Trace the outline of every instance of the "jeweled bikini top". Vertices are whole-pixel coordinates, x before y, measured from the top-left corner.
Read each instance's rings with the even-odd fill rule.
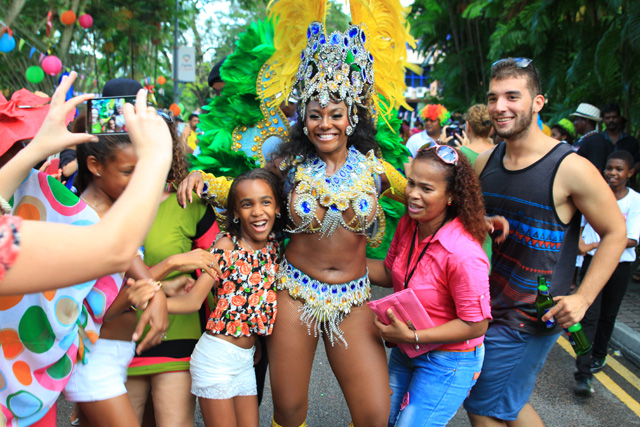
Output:
[[[314,155],[296,167],[293,185],[294,190],[289,193],[288,204],[289,217],[293,226],[287,230],[292,233],[320,233],[320,237],[328,237],[340,226],[355,233],[364,234],[383,215],[377,201],[379,190],[379,174],[384,173],[384,168],[371,150],[366,156],[353,147],[349,147],[346,163],[331,176],[326,176],[326,163]],[[355,216],[346,222],[343,213],[351,207]],[[317,214],[318,205],[328,209],[321,221]],[[290,212],[294,212],[300,219],[299,225]]]

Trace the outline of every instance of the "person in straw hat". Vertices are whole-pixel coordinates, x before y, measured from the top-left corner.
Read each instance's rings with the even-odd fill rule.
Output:
[[[580,155],[586,158],[594,164],[598,170],[602,173],[606,164],[606,160],[611,151],[610,145],[598,131],[598,124],[602,121],[600,109],[588,103],[581,103],[578,107],[575,112],[571,114],[576,133],[582,136],[572,146]]]

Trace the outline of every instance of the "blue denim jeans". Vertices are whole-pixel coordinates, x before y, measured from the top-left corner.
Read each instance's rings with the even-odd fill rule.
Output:
[[[484,345],[472,351],[468,352],[432,351],[412,359],[407,356],[397,347],[392,350],[389,362],[390,385],[393,392],[391,399],[391,409],[388,427],[412,427],[445,426],[462,404],[478,377],[482,367],[484,356]]]

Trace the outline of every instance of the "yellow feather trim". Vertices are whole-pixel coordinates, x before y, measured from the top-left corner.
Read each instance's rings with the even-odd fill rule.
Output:
[[[382,197],[388,197],[399,202],[404,203],[406,202],[405,194],[405,190],[407,182],[407,179],[401,174],[389,163],[382,159],[380,160],[383,165],[385,170],[385,174],[389,183],[389,188],[382,193]]]
[[[415,48],[415,40],[409,33],[409,25],[405,19],[410,9],[402,7],[398,0],[350,0],[352,23],[356,25],[365,24],[369,32],[368,48],[374,59],[374,72],[376,92],[374,99],[375,105],[381,105],[381,114],[386,122],[393,110],[403,106],[409,110],[413,109],[405,102],[404,93],[406,89],[405,78],[405,68],[417,69],[408,62],[407,44]],[[383,95],[387,102],[380,102],[379,95]],[[421,74],[421,69],[417,68]]]
[[[296,82],[296,76],[300,62],[300,56],[307,44],[307,28],[314,21],[325,23],[327,8],[327,0],[271,0],[268,6],[268,12],[274,23],[275,28],[274,37],[274,46],[276,50],[269,61],[272,65],[273,69],[276,74],[272,82],[264,91],[265,96],[275,98],[280,92],[285,96],[279,100],[287,100]]]

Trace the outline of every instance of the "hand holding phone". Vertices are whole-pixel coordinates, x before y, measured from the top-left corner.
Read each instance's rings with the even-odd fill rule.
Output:
[[[66,122],[66,118],[75,111],[78,106],[84,102],[90,100],[94,95],[88,94],[77,96],[65,102],[66,94],[77,75],[73,70],[69,75],[63,77],[58,87],[52,96],[49,111],[39,131],[33,139],[27,146],[28,150],[34,152],[37,159],[43,159],[50,155],[58,153],[64,149],[79,144],[97,140],[94,136],[82,133],[72,133],[67,129]]]
[[[449,137],[454,137],[455,135],[460,133],[460,129],[457,125],[453,124],[447,127],[446,134]]]
[[[147,105],[147,91],[142,89],[137,93],[135,107],[133,103],[126,103],[123,108],[126,125],[127,130],[139,161],[146,157],[155,159],[159,167],[164,164],[170,165],[172,158],[172,145],[173,143],[169,127],[163,118],[157,113],[155,108]]]

